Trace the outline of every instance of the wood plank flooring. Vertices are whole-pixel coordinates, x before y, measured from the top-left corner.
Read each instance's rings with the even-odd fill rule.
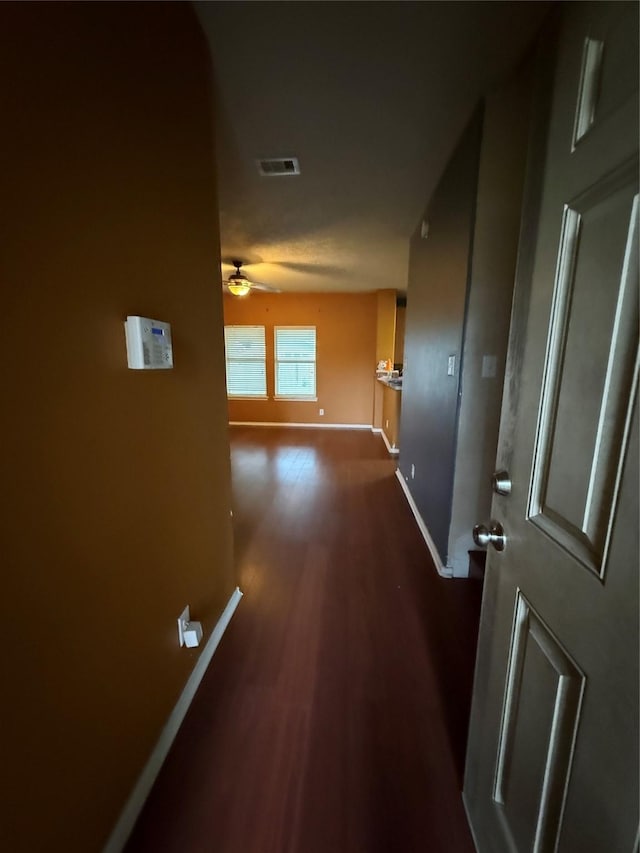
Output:
[[[481,592],[479,582],[439,579],[394,474],[395,468],[380,437],[364,431],[232,427],[231,431],[236,557],[243,598],[218,649],[129,842],[127,853],[432,853],[474,853],[460,794]]]

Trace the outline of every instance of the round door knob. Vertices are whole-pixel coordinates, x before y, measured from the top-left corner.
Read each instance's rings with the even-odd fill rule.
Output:
[[[492,520],[489,524],[489,527],[481,524],[477,525],[473,528],[473,538],[475,543],[481,547],[486,547],[490,544],[498,551],[504,551],[506,544],[506,538],[502,525],[498,522]]]

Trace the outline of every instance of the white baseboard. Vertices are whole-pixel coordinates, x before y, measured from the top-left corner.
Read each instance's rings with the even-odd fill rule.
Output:
[[[392,455],[399,455],[399,448],[392,446],[389,441],[383,429],[379,431],[387,448],[388,452]]]
[[[396,474],[422,535],[428,548],[437,571],[442,577],[451,578],[452,574],[451,569],[443,565],[442,561],[427,526],[424,521],[418,509],[401,472],[400,469],[396,469]]]
[[[268,427],[303,428],[338,429],[355,429],[360,430],[364,429],[368,430],[371,429],[371,424],[328,423],[308,423],[286,422],[244,422],[230,421],[229,426],[245,426]]]
[[[160,770],[194,697],[198,687],[221,639],[242,596],[240,589],[236,587],[199,657],[174,708],[171,713],[149,758],[104,848],[102,853],[121,853],[129,837]]]

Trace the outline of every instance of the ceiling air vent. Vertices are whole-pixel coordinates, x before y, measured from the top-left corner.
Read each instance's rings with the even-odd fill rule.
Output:
[[[300,175],[300,166],[297,158],[293,157],[279,158],[262,159],[257,161],[259,171],[262,176],[275,176],[296,175]]]

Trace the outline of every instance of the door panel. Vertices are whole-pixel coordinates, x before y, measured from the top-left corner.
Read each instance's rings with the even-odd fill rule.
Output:
[[[629,16],[619,15],[612,17],[606,9],[592,11],[584,32],[580,81],[576,103],[574,146],[596,124],[601,122],[633,96],[637,88],[637,32]],[[605,42],[607,47],[606,63],[604,57]]]
[[[505,528],[507,549],[488,555],[464,794],[479,853],[534,851],[632,853],[638,833],[638,403],[638,106],[637,102],[638,6],[634,3],[565,3],[556,33],[557,54],[542,186],[525,211],[514,310],[497,468],[509,470],[513,485],[510,496],[494,496],[492,514]],[[547,31],[540,42],[547,56],[554,37]]]
[[[578,721],[585,678],[568,653],[535,612],[520,590],[518,590],[507,673],[503,714],[500,730],[493,800],[503,806],[502,816],[505,835],[517,850],[553,849],[558,833]]]
[[[604,588],[615,605],[609,609],[604,601],[584,618],[582,632],[592,634],[593,647],[589,655],[583,649],[586,639],[572,641],[585,665],[587,680],[563,822],[560,850],[569,853],[576,851],[591,853],[632,853],[638,830],[638,757],[640,745],[638,739],[638,517],[639,441],[637,395],[631,420],[633,426],[621,479],[621,486]],[[632,545],[627,541],[631,531]]]
[[[606,177],[565,208],[560,243],[550,323],[549,344],[545,360],[542,400],[533,465],[533,479],[528,515],[533,522],[598,576],[602,576],[625,432],[637,350],[638,280],[637,235],[638,227],[637,164],[635,160],[617,172]],[[599,286],[604,281],[618,286]]]

